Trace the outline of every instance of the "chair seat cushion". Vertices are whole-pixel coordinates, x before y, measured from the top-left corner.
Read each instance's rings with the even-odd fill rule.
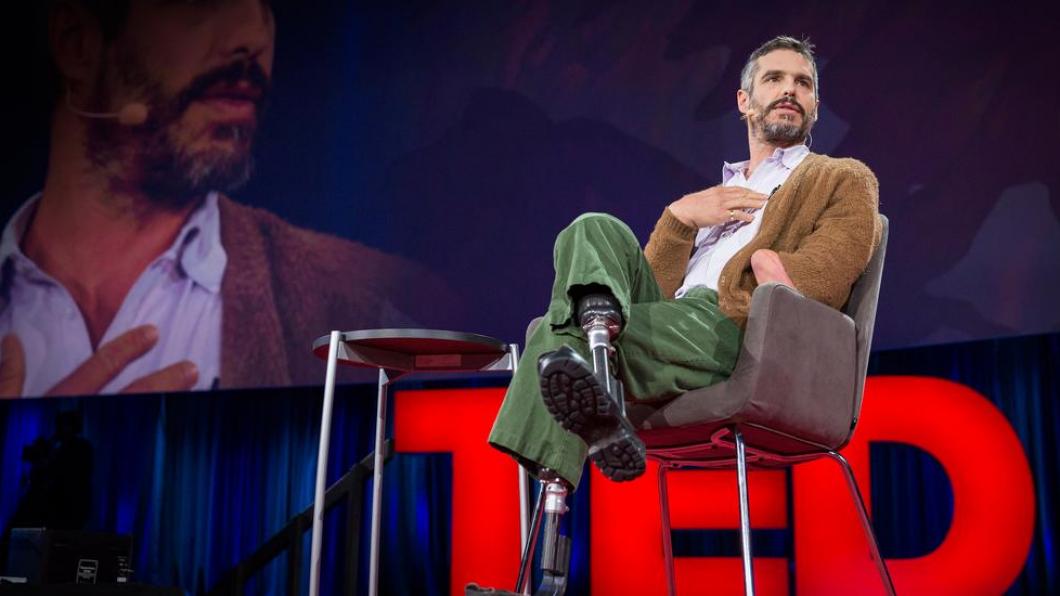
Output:
[[[662,405],[631,404],[628,412],[632,421],[641,429],[647,445],[667,437],[663,442],[671,445],[686,441],[692,443],[706,439],[703,434],[722,424],[752,422],[757,426],[831,447],[839,447],[849,438],[857,385],[857,340],[854,321],[842,313],[802,296],[787,286],[759,287],[737,365],[728,381],[709,387],[688,392]]]

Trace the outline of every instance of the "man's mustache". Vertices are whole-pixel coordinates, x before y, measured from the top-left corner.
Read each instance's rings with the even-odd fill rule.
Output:
[[[207,94],[212,87],[221,84],[234,87],[243,81],[250,84],[249,94],[256,97],[254,102],[259,111],[264,104],[271,86],[269,77],[257,61],[247,60],[228,64],[209,71],[198,76],[181,91],[175,100],[176,113],[181,113],[185,110],[195,101]]]
[[[805,115],[805,111],[798,103],[793,100],[785,98],[781,98],[771,103],[768,107],[767,111],[771,111],[777,107],[781,105],[788,105],[796,109],[800,114]]]

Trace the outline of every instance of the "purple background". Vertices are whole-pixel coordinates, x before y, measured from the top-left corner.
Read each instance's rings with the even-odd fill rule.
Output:
[[[664,206],[682,194],[719,183],[721,161],[746,159],[746,136],[734,106],[739,70],[751,49],[776,34],[808,35],[818,47],[822,115],[812,138],[813,151],[864,160],[880,177],[881,211],[890,218],[892,231],[875,345],[884,348],[1060,330],[1060,203],[1055,144],[1060,135],[1060,77],[1055,76],[1057,7],[984,3],[495,2],[354,4],[337,1],[279,5],[275,91],[258,146],[258,174],[236,198],[270,209],[300,225],[339,234],[414,259],[440,272],[463,296],[468,313],[434,312],[423,317],[423,324],[485,333],[520,342],[523,328],[547,303],[551,277],[551,242],[557,232],[583,210],[608,211],[627,221],[643,242]],[[4,38],[15,90],[3,99],[10,131],[3,150],[2,212],[5,216],[42,184],[49,95],[43,77],[43,45],[28,26]]]

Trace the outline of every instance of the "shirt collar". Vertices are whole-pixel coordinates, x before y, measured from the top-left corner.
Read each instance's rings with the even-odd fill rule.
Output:
[[[218,293],[227,261],[227,255],[221,243],[218,197],[217,192],[211,192],[197,209],[191,214],[172,245],[154,263],[169,260],[180,264],[180,268],[185,275],[211,292]],[[38,192],[19,208],[6,224],[0,237],[0,267],[6,268],[8,261],[12,262],[17,273],[25,274],[44,273],[21,251],[20,243],[41,196]]]
[[[797,145],[785,148],[776,148],[772,155],[765,160],[766,163],[779,163],[789,170],[793,170],[809,152],[809,148],[804,144]],[[749,164],[749,160],[732,163],[728,162],[723,162],[722,173],[722,184],[726,184],[731,178],[737,174],[742,174]]]
[[[207,195],[201,206],[191,213],[173,244],[158,260],[168,259],[178,262],[183,273],[210,292],[219,293],[227,260],[227,255],[221,243],[220,226],[220,217],[217,192],[212,192]]]
[[[788,170],[792,170],[799,165],[804,157],[809,154],[809,149],[805,144],[802,144],[782,149],[778,148],[771,157],[780,161]]]
[[[37,193],[28,200],[13,214],[4,227],[0,241],[0,265],[6,270],[9,261],[19,273],[25,273],[36,269],[35,265],[22,253],[20,246],[21,239],[35,210],[41,194]]]

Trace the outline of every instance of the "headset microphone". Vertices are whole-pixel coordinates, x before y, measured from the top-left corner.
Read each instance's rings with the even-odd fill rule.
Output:
[[[87,118],[104,119],[115,119],[120,123],[127,126],[134,126],[141,125],[147,120],[149,109],[146,104],[139,102],[132,102],[125,104],[118,112],[89,112],[76,108],[71,101],[70,94],[66,94],[66,104],[69,110],[76,115]]]

